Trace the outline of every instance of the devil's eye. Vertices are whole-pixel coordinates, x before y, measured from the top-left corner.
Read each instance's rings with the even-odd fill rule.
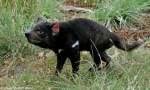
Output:
[[[38,30],[37,33],[39,34],[43,34],[45,32],[41,31]]]

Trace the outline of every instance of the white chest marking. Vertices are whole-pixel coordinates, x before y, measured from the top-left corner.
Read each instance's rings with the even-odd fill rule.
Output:
[[[77,41],[72,45],[72,49],[73,48],[79,45],[79,41]]]
[[[63,49],[59,49],[58,52],[59,53],[63,51]]]

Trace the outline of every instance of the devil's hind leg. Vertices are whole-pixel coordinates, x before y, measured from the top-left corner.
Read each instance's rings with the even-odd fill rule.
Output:
[[[90,68],[89,71],[95,71],[100,69],[100,66],[99,68],[101,61],[101,56],[99,52],[93,47],[91,47],[90,53],[93,59],[94,63],[93,67]]]
[[[101,57],[102,60],[106,63],[105,67],[109,67],[110,65],[111,58],[105,51],[100,53]]]

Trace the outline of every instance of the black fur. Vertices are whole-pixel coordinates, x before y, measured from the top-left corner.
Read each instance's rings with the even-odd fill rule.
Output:
[[[31,31],[25,34],[27,38],[30,43],[34,44],[43,48],[48,48],[52,50],[56,53],[57,57],[57,63],[56,70],[57,74],[58,72],[60,73],[62,69],[65,62],[66,58],[69,58],[71,60],[72,68],[73,73],[77,73],[78,69],[79,71],[80,57],[80,51],[89,51],[91,54],[93,56],[95,65],[93,66],[98,69],[101,62],[101,60],[105,61],[107,64],[108,66],[111,59],[107,54],[105,51],[110,48],[114,45],[118,48],[125,51],[130,51],[136,48],[141,45],[141,42],[136,42],[130,45],[126,44],[117,36],[109,31],[108,29],[94,21],[88,19],[78,18],[79,19],[75,19],[65,22],[59,22],[60,26],[59,28],[60,30],[61,31],[54,35],[53,34],[53,29],[52,31],[53,24],[48,22],[42,21],[38,22],[32,29],[31,27]],[[71,46],[75,43],[78,42],[79,42],[79,46],[78,44],[74,47]],[[98,52],[96,50],[97,48]],[[93,42],[94,44],[91,43]],[[95,48],[94,46],[95,44]]]

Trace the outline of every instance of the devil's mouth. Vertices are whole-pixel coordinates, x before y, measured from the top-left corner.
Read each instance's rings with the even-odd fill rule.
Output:
[[[31,43],[36,43],[34,44],[41,43],[41,41],[39,40],[33,39],[29,39],[27,40]]]

